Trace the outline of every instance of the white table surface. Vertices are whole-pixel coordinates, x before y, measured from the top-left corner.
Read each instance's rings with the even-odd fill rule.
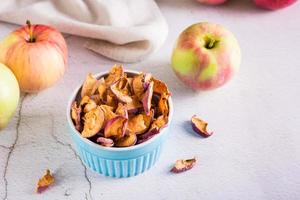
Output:
[[[85,39],[73,36],[66,37],[69,48],[69,66],[63,79],[55,86],[38,94],[22,96],[21,104],[12,121],[6,129],[0,132],[0,198],[5,200],[68,199],[80,200],[87,199],[199,199],[276,199],[300,199],[300,2],[289,8],[274,12],[269,12],[257,9],[248,1],[233,1],[221,7],[204,7],[192,1],[174,0],[159,0],[158,3],[169,24],[169,35],[163,47],[157,52],[142,62],[133,64],[125,64],[125,68],[151,72],[169,85],[173,95],[175,114],[170,136],[159,162],[149,171],[136,177],[125,179],[116,179],[100,176],[85,168],[78,158],[67,130],[65,112],[67,101],[72,91],[83,79],[88,72],[96,73],[110,68],[115,62],[91,52],[83,47]],[[211,92],[195,93],[179,82],[170,68],[170,55],[176,37],[186,26],[199,21],[211,21],[225,25],[235,34],[240,43],[242,51],[242,65],[239,73],[231,82],[222,88]],[[210,128],[216,132],[211,138],[203,139],[192,132],[188,121],[193,114],[197,114],[208,121]],[[56,173],[57,183],[43,194],[35,194],[35,184],[47,167]],[[198,157],[198,163],[193,170],[175,176],[168,172],[175,160],[181,158],[189,158],[194,156]],[[0,23],[0,34],[1,38],[18,26]]]

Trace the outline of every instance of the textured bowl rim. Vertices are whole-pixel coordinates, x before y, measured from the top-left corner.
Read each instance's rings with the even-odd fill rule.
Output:
[[[80,88],[82,87],[82,83],[80,83],[75,89],[72,93],[72,94],[68,102],[66,112],[68,125],[69,125],[74,133],[79,134],[76,136],[79,136],[83,142],[87,143],[87,144],[104,151],[116,151],[116,152],[133,150],[142,148],[143,147],[153,142],[159,138],[165,133],[167,132],[166,129],[168,129],[170,124],[171,124],[172,119],[174,110],[173,109],[173,104],[171,96],[170,96],[168,100],[169,108],[169,118],[167,126],[162,129],[159,134],[157,134],[148,140],[140,144],[131,146],[129,147],[119,147],[121,148],[113,147],[105,147],[95,143],[81,136],[80,132],[78,132],[73,123],[71,117],[70,113],[71,111],[71,106],[78,93]],[[97,79],[108,74],[110,72],[108,71],[104,71],[96,74],[93,74],[93,77],[97,78]],[[127,73],[137,74],[141,73],[141,72],[134,70],[123,70]]]

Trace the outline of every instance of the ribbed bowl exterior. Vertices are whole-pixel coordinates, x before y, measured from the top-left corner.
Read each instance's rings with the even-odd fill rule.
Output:
[[[119,178],[135,176],[144,172],[152,167],[158,160],[165,142],[168,136],[169,127],[171,123],[172,119],[173,111],[173,106],[172,101],[170,96],[169,100],[169,105],[170,109],[168,126],[162,129],[160,133],[156,135],[152,138],[145,142],[141,144],[129,147],[122,148],[112,147],[104,147],[98,144],[96,144],[85,138],[81,137],[80,133],[76,130],[73,124],[72,120],[70,116],[70,111],[71,105],[80,90],[81,86],[79,86],[74,92],[72,96],[69,101],[67,109],[67,119],[69,127],[69,132],[76,146],[76,149],[81,159],[86,166],[92,170],[100,174],[107,176]],[[107,74],[109,72],[104,72],[96,75],[98,78]],[[140,72],[127,70],[130,73],[137,74]]]
[[[72,137],[74,142],[75,142],[77,151],[81,159],[87,167],[96,172],[103,175],[113,177],[119,178],[135,176],[144,172],[152,167],[156,163],[160,156],[163,145],[167,137],[168,133],[164,133],[161,137],[153,141],[153,143],[149,143],[141,148],[124,151],[111,151],[97,148],[97,146],[91,145],[83,142],[83,138],[76,133],[72,133]],[[168,131],[165,128],[164,132]],[[161,135],[163,132],[160,133]]]

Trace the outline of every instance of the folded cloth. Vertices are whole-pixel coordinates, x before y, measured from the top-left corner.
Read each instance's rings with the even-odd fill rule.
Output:
[[[34,24],[47,24],[55,27],[61,31],[67,33],[81,36],[89,38],[85,46],[88,48],[109,58],[123,62],[136,62],[141,60],[152,52],[158,49],[163,43],[168,33],[168,27],[166,22],[154,0],[6,0],[0,2],[0,20],[23,25],[28,18]]]

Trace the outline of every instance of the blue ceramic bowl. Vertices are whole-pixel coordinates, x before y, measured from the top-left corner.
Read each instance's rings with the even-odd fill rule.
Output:
[[[144,172],[149,169],[157,162],[159,158],[164,144],[167,138],[170,124],[172,120],[173,110],[173,106],[171,96],[168,101],[170,110],[169,115],[169,119],[168,126],[162,129],[161,132],[145,142],[140,144],[128,147],[116,148],[118,147],[104,147],[100,145],[96,144],[89,140],[85,138],[81,137],[80,133],[76,130],[73,124],[70,114],[70,110],[72,102],[74,101],[80,92],[82,86],[79,86],[73,93],[68,103],[67,110],[67,119],[69,127],[69,131],[74,142],[75,142],[77,151],[81,159],[86,166],[96,172],[103,175],[118,178],[135,176],[139,174]],[[104,72],[96,75],[95,77],[100,78],[107,75],[109,72]],[[131,74],[137,74],[140,72],[128,70],[127,69],[126,73]]]

